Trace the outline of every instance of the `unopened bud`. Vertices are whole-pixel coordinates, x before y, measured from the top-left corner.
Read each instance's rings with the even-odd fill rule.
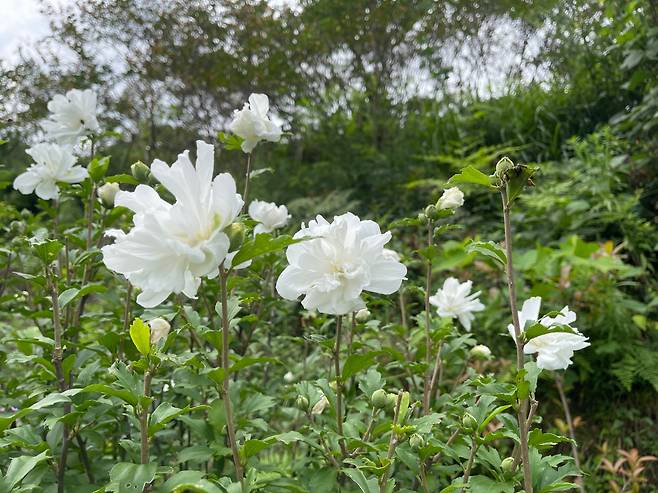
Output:
[[[157,345],[158,342],[167,336],[169,332],[171,327],[169,323],[165,319],[161,318],[157,318],[149,321],[150,331],[150,340],[151,344]]]
[[[396,406],[397,402],[397,394],[392,393],[388,393],[387,396],[387,405],[386,407],[390,410],[394,410]]]
[[[425,209],[424,214],[431,220],[436,220],[438,217],[438,210],[436,206],[434,205],[428,205]]]
[[[10,223],[10,231],[13,233],[17,234],[21,234],[25,232],[26,227],[24,222],[15,220]]]
[[[224,229],[224,233],[228,236],[230,242],[229,251],[232,252],[239,250],[243,243],[245,239],[246,231],[244,224],[237,222],[238,223],[233,223]]]
[[[420,212],[417,217],[419,222],[423,223],[426,223],[428,220],[428,218],[424,212]]]
[[[364,322],[368,320],[370,318],[371,314],[371,313],[367,308],[363,308],[356,313],[355,317],[356,321],[360,322]]]
[[[291,383],[295,381],[295,377],[293,373],[290,371],[288,371],[288,372],[284,374],[283,379],[286,383]]]
[[[500,159],[496,165],[495,174],[498,178],[503,179],[506,173],[510,170],[514,168],[514,164],[508,157],[504,157]]]
[[[491,350],[485,345],[477,345],[470,349],[470,354],[472,358],[483,360],[489,359],[491,356]]]
[[[148,166],[141,161],[137,161],[130,167],[132,176],[140,183],[148,183],[151,175],[151,172]]]
[[[453,187],[445,190],[442,195],[437,202],[436,208],[440,210],[447,209],[455,209],[462,206],[464,203],[464,195],[462,191],[457,187]]]
[[[424,445],[424,440],[422,436],[416,433],[412,434],[409,440],[410,447],[414,450],[418,450],[418,449],[423,447]]]
[[[502,469],[505,473],[510,474],[514,472],[516,468],[515,466],[515,462],[513,457],[506,457],[501,463],[501,467]]]
[[[471,433],[469,432],[474,432],[477,428],[478,424],[476,420],[471,414],[467,413],[463,416],[462,422],[462,426],[465,431]]]
[[[372,393],[371,402],[374,408],[381,409],[385,408],[388,404],[388,400],[386,391],[382,389],[379,389]]]
[[[324,395],[323,395],[321,399],[314,405],[311,411],[311,414],[317,415],[322,414],[322,413],[329,404],[328,398]]]
[[[305,411],[308,410],[309,403],[308,398],[304,397],[306,396],[299,395],[296,400],[295,403],[297,407],[301,410]]]
[[[114,202],[116,195],[120,190],[120,187],[118,183],[106,183],[97,189],[98,196],[101,201],[105,207],[110,208],[114,206]]]

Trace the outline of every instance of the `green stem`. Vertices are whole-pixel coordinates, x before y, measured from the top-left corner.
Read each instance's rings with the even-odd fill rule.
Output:
[[[247,203],[248,199],[249,188],[251,168],[251,153],[247,153],[247,164],[245,178],[245,183],[243,197],[244,203],[243,208],[248,207]]]
[[[340,365],[340,356],[342,333],[342,316],[338,315],[336,318],[336,336],[334,352],[334,367],[336,379],[336,409],[335,411],[337,428],[337,432],[339,436],[339,443],[343,457],[347,456],[347,451],[343,435],[342,397],[342,391],[343,393]]]
[[[432,274],[432,262],[429,257],[427,260],[426,279],[424,304],[425,306],[425,320],[426,366],[427,366],[424,383],[423,402],[423,412],[425,415],[429,414],[430,408],[431,382],[433,370],[432,369],[432,345],[430,331],[431,318],[430,309],[430,301]],[[431,247],[433,243],[433,224],[430,219],[427,226],[427,246]]]

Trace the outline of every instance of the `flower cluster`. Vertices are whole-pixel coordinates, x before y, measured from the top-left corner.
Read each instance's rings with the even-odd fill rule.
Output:
[[[238,215],[243,205],[242,197],[236,193],[236,182],[228,173],[220,174],[213,179],[214,159],[214,147],[198,140],[196,166],[190,161],[187,150],[181,154],[171,167],[159,160],[155,160],[151,167],[152,174],[175,198],[175,203],[171,204],[162,199],[152,187],[138,184],[134,192],[119,191],[116,195],[114,204],[126,207],[134,212],[134,226],[127,234],[122,231],[114,230],[107,233],[115,237],[114,244],[103,247],[103,261],[108,268],[123,275],[135,286],[142,290],[137,299],[138,303],[145,307],[153,307],[161,303],[172,293],[182,293],[191,298],[195,297],[202,277],[214,278],[229,251],[229,239],[223,231]]]
[[[340,315],[366,308],[361,295],[363,290],[383,294],[390,294],[398,290],[408,271],[405,266],[385,251],[384,245],[391,240],[391,232],[382,233],[375,222],[367,220],[363,221],[353,214],[347,213],[337,217],[330,223],[320,215],[294,235],[297,239],[307,239],[287,248],[288,265],[277,280],[276,289],[281,296],[293,301],[303,295],[302,306],[307,309],[316,309],[323,313]]]

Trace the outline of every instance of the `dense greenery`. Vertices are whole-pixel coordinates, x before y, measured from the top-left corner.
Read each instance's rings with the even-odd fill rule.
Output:
[[[502,459],[514,454],[515,412],[518,390],[513,340],[504,336],[510,315],[505,274],[491,257],[478,254],[472,240],[504,241],[499,195],[465,183],[466,204],[446,220],[431,251],[424,250],[425,232],[415,216],[438,199],[449,178],[469,166],[490,176],[502,155],[538,170],[512,210],[517,298],[542,297],[547,312],[568,305],[578,314],[577,327],[590,338],[591,347],[578,352],[567,372],[543,372],[536,389],[538,408],[532,461],[536,492],[558,491],[547,486],[573,480],[572,446],[560,436],[575,438],[586,491],[658,491],[657,463],[635,458],[658,454],[658,282],[658,137],[658,3],[651,0],[424,1],[306,0],[274,8],[267,1],[82,1],[50,13],[54,32],[33,57],[0,65],[0,160],[2,167],[0,323],[0,468],[7,491],[54,491],[64,432],[70,434],[66,491],[94,491],[111,482],[119,492],[127,480],[143,484],[157,475],[156,487],[171,492],[175,481],[198,483],[201,491],[235,491],[219,369],[222,289],[218,281],[204,280],[197,300],[175,297],[156,309],[142,310],[125,280],[104,267],[98,248],[107,242],[103,231],[129,225],[131,213],[97,203],[92,192],[112,175],[126,190],[136,185],[129,166],[158,158],[170,163],[199,138],[219,145],[231,115],[253,91],[267,93],[287,133],[281,143],[256,148],[250,197],[287,204],[293,218],[285,234],[319,213],[328,217],[350,210],[393,230],[393,244],[410,271],[399,295],[367,297],[372,319],[361,322],[345,317],[344,366],[345,424],[351,455],[346,458],[336,429],[333,363],[336,319],[282,301],[271,286],[287,263],[280,247],[230,277],[233,369],[231,392],[243,461],[252,491],[355,491],[371,491],[367,481],[390,473],[400,491],[441,491],[452,483],[457,491],[476,441],[484,440],[474,460],[470,490],[478,493],[521,489],[523,473],[503,470]],[[40,127],[49,99],[70,89],[89,87],[100,95],[102,136],[97,140],[95,157],[111,156],[107,172],[70,188],[59,205],[15,192],[10,183],[32,161],[23,151],[40,140]],[[433,348],[441,347],[442,380],[430,414],[420,412],[427,352],[424,311],[425,269],[429,257],[433,264],[432,293],[450,276],[472,280],[486,307],[467,334],[458,323],[436,317],[432,320]],[[409,431],[402,434],[390,472],[386,460],[395,411],[371,407],[371,395],[380,387],[391,393],[410,391]],[[174,327],[166,341],[145,357],[133,343],[128,329],[136,318],[165,317]],[[59,390],[52,359],[55,318],[64,325],[66,387]],[[215,165],[244,184],[244,154],[227,145]],[[149,408],[152,468],[135,469],[140,461],[139,415]],[[512,60],[490,93],[481,76],[494,73],[502,58]],[[144,365],[154,365],[151,399],[142,403]],[[468,351],[477,343],[490,346],[494,358],[479,360]],[[465,411],[476,417],[478,433],[463,429]],[[321,415],[310,412],[324,393],[331,403]],[[53,318],[55,298],[62,312]]]

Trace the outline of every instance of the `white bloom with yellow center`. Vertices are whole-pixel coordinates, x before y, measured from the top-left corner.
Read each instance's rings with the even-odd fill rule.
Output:
[[[127,234],[121,231],[114,230],[107,233],[115,237],[115,243],[102,248],[104,264],[110,269],[123,275],[136,287],[142,290],[137,299],[138,303],[145,307],[152,307],[162,303],[171,293],[182,293],[191,298],[195,297],[202,277],[214,278],[228,251],[230,242],[223,230],[238,216],[243,204],[241,196],[237,194],[235,180],[227,172],[213,178],[214,158],[214,147],[198,140],[196,167],[191,163],[187,151],[179,155],[177,160],[171,167],[156,159],[151,166],[152,175],[175,197],[174,205],[164,201],[152,187],[138,184],[134,192],[119,191],[115,198],[115,205],[127,207],[135,213],[133,218],[134,226]]]

